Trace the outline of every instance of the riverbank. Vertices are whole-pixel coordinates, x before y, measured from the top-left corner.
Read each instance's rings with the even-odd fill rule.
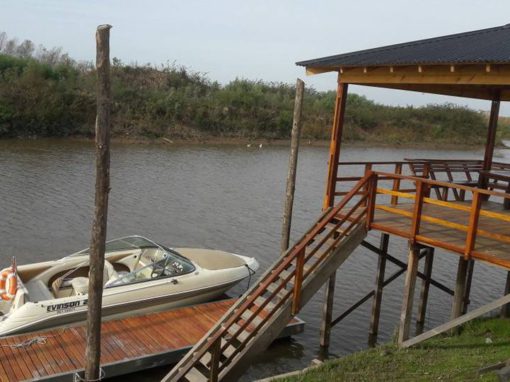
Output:
[[[431,339],[418,346],[408,349],[398,349],[395,345],[390,344],[355,353],[336,360],[331,360],[297,375],[272,379],[279,382],[351,381],[466,381],[470,380],[485,381],[498,381],[495,371],[510,359],[510,319],[491,318],[473,321],[463,326],[461,334],[457,336],[443,336]]]
[[[185,139],[164,138],[129,137],[115,136],[110,139],[115,144],[151,145],[160,146],[184,145],[197,146],[203,145],[220,146],[241,146],[249,148],[261,148],[269,146],[281,147],[290,146],[290,139],[269,139],[265,138],[253,139],[234,137],[205,137]],[[473,150],[484,149],[480,144],[464,144],[444,142],[409,142],[396,144],[392,143],[365,141],[348,141],[343,144],[344,147],[361,148],[408,148],[454,150]],[[50,142],[60,142],[94,143],[94,138],[76,136],[78,137],[58,137],[48,138],[44,137],[14,138],[8,138],[0,139],[0,142],[12,141],[15,142],[31,141]],[[320,139],[312,139],[302,138],[300,141],[300,147],[329,147],[331,141]],[[505,147],[502,143],[497,147]]]

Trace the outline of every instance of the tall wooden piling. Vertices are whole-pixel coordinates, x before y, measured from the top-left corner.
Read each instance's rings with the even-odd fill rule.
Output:
[[[416,282],[419,258],[419,247],[414,243],[409,246],[408,264],[404,287],[403,302],[401,312],[398,336],[398,344],[400,345],[409,338],[412,315],[414,293]]]
[[[282,254],[289,248],[291,226],[292,214],[294,198],[296,177],[299,146],[299,141],[301,132],[302,120],[301,122],[304,90],[304,82],[298,78],[296,82],[296,90],[291,138],[291,146],[287,179],[286,194],[285,206],[282,227],[281,252]]]
[[[376,277],[374,298],[373,298],[371,319],[369,332],[368,345],[371,347],[375,346],[377,342],[380,314],[381,310],[382,296],[384,285],[385,273],[389,240],[389,234],[385,233],[381,234],[380,247],[381,252],[379,253],[378,260],[378,268]]]
[[[99,25],[96,32],[96,43],[97,47],[96,56],[97,80],[97,111],[95,131],[96,135],[96,175],[95,198],[95,210],[90,249],[90,261],[87,320],[87,334],[85,380],[100,380],[101,313],[105,246],[107,223],[108,199],[110,188],[109,176],[110,158],[109,148],[110,134],[110,109],[111,97],[109,45],[110,25]]]

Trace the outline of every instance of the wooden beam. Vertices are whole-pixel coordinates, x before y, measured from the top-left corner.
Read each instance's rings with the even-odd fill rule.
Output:
[[[485,148],[485,152],[483,166],[483,170],[490,171],[492,164],[494,149],[496,141],[496,133],[499,114],[500,104],[500,94],[498,94],[492,102],[488,129],[487,140]]]
[[[332,324],[333,311],[334,295],[336,280],[336,271],[330,277],[328,282],[325,286],[325,300],[323,306],[323,314],[320,331],[320,344],[321,352],[327,352],[329,348],[330,343],[330,339]]]
[[[380,248],[381,253],[378,257],[378,265],[376,277],[374,298],[372,304],[372,310],[369,333],[368,345],[373,348],[377,342],[379,324],[382,298],[384,283],[386,264],[386,260],[389,243],[389,234],[383,233],[382,232],[380,242]]]
[[[323,210],[334,205],[334,200],[336,185],[336,179],[338,176],[338,165],[340,156],[340,152],[343,129],[346,102],[348,89],[348,85],[346,84],[339,83],[337,89],[332,130],[331,136],[328,167],[328,175],[323,205]]]
[[[415,345],[433,337],[442,333],[444,333],[456,327],[474,319],[500,307],[501,306],[510,303],[510,294],[508,294],[492,302],[448,322],[411,339],[407,340],[400,344],[400,347],[407,348]]]
[[[417,245],[411,243],[409,247],[408,264],[404,287],[403,301],[402,305],[398,337],[398,344],[400,345],[409,338],[412,315],[414,293],[416,282],[416,278],[418,267],[419,253],[419,249]]]
[[[472,277],[473,279],[475,261],[473,259],[469,259],[471,260],[468,260],[468,267],[467,271],[466,282],[465,291],[463,299],[464,300],[462,310],[462,314],[466,314],[467,312],[468,307],[470,303],[470,294],[472,282]]]
[[[503,318],[510,318],[510,304],[506,304],[501,307],[500,317]],[[504,295],[506,295],[510,294],[510,271],[508,271],[507,274],[504,292]]]
[[[341,78],[342,82],[354,84],[442,84],[465,85],[510,85],[510,65],[493,66],[488,73],[484,65],[473,65],[457,66],[452,73],[450,65],[422,66],[416,66],[394,67],[394,73],[390,72],[387,67],[353,68],[344,71]]]
[[[434,248],[430,247],[425,249],[426,252],[424,269],[425,279],[422,280],[418,310],[416,325],[416,334],[418,335],[422,333],[423,331],[426,315],[428,299],[429,290],[431,282],[433,264],[434,252]]]
[[[456,282],[454,297],[454,299],[452,307],[451,318],[454,319],[461,316],[463,310],[465,291],[466,285],[468,264],[468,260],[466,260],[462,257],[460,257],[458,263]]]

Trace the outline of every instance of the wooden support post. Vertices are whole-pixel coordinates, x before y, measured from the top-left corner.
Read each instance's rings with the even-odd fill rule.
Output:
[[[468,265],[468,260],[466,260],[462,257],[459,258],[458,266],[456,282],[451,315],[451,319],[455,319],[462,315],[466,285]]]
[[[332,325],[333,307],[335,286],[336,280],[336,271],[330,277],[327,285],[326,286],[325,297],[325,301],[323,305],[323,316],[320,331],[320,344],[321,352],[327,353],[330,343],[330,337]]]
[[[338,167],[339,161],[344,119],[348,88],[348,84],[339,82],[337,90],[333,123],[329,154],[328,171],[328,175],[324,200],[323,205],[324,210],[334,205],[336,186],[338,174]]]
[[[385,233],[381,233],[380,248],[381,252],[378,258],[378,267],[375,285],[375,292],[372,304],[372,310],[369,333],[368,344],[370,347],[374,347],[377,342],[379,323],[381,308],[382,296],[384,284],[386,263],[389,241],[389,235]]]
[[[299,311],[301,307],[301,296],[303,276],[304,271],[305,255],[305,247],[298,253],[296,261],[296,266],[294,280],[294,285],[292,307],[292,315],[296,315]]]
[[[498,93],[492,102],[489,122],[487,139],[486,143],[484,159],[483,166],[483,170],[490,171],[492,164],[494,149],[496,141],[496,133],[499,115],[500,104],[500,100],[501,96],[499,92]]]
[[[87,321],[87,337],[85,375],[86,380],[100,380],[101,313],[103,286],[104,259],[107,223],[108,197],[110,189],[109,177],[110,157],[109,149],[110,133],[110,116],[111,98],[109,45],[110,25],[100,25],[97,29],[96,35],[97,53],[96,57],[97,77],[97,102],[96,133],[96,175],[95,198],[95,212],[90,249],[90,260]]]
[[[422,283],[421,287],[419,304],[418,308],[418,312],[416,324],[416,336],[423,332],[426,315],[426,311],[427,307],[429,290],[431,282],[433,264],[434,252],[434,248],[430,247],[425,249],[426,253],[425,258],[424,271],[425,279],[422,279]]]
[[[502,306],[500,315],[502,319],[503,318],[510,318],[510,304],[507,304]],[[505,286],[504,295],[508,295],[510,292],[510,271],[508,272],[507,273],[506,283]]]
[[[348,84],[340,82],[340,72],[338,78],[338,83],[335,106],[330,147],[328,169],[328,175],[324,200],[323,205],[324,210],[334,205],[336,186],[338,174],[338,169],[345,111],[348,89]],[[321,327],[320,341],[321,351],[326,352],[329,348],[331,328],[332,313],[334,297],[334,293],[336,277],[336,271],[330,277],[329,281],[326,287],[325,301],[323,307],[323,317]]]
[[[216,340],[212,347],[211,351],[210,370],[208,381],[211,382],[216,382],[218,381],[220,360],[221,356],[221,338]]]
[[[410,243],[408,259],[408,266],[405,280],[403,298],[398,336],[398,344],[400,345],[409,338],[411,320],[412,318],[413,302],[414,292],[416,283],[419,255],[419,248],[415,243]]]
[[[304,89],[304,83],[301,79],[297,79],[296,86],[296,91],[294,109],[292,130],[291,137],[291,146],[287,179],[286,194],[285,206],[282,227],[281,251],[282,255],[289,247],[292,215],[295,187],[297,164],[298,157],[299,143],[302,123],[301,119]]]
[[[475,260],[471,259],[469,260],[468,261],[468,266],[466,280],[466,284],[464,296],[463,300],[464,300],[463,306],[462,309],[462,314],[466,314],[467,312],[468,307],[470,303],[470,293],[474,271]]]

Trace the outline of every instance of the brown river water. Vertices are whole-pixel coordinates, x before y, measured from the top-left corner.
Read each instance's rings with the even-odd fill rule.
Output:
[[[221,249],[258,258],[263,272],[278,256],[285,183],[289,153],[286,147],[207,146],[114,144],[112,148],[108,239],[138,233],[168,246],[189,246]],[[39,141],[0,141],[0,231],[2,267],[8,265],[10,257],[15,255],[20,264],[59,258],[89,245],[94,193],[94,148],[91,143],[43,140]],[[306,322],[305,332],[291,339],[276,342],[248,368],[242,380],[248,381],[305,367],[318,355],[322,293],[318,293],[298,315]],[[327,166],[327,148],[304,146],[300,150],[292,234],[294,240],[309,227],[320,213]],[[371,290],[375,279],[376,256],[365,249],[358,249],[341,268],[337,275],[335,310],[336,316]],[[481,158],[484,154],[479,150],[458,151],[347,147],[342,151],[342,160],[400,160],[405,157],[424,158]],[[369,323],[370,301],[334,328],[330,352],[338,356],[365,348]],[[505,275],[503,270],[477,263],[472,289],[471,308],[481,305],[502,294]],[[392,340],[399,316],[403,277],[384,289],[379,342]],[[451,298],[432,286],[426,325],[432,327],[446,320],[450,312]],[[457,256],[436,250],[433,277],[453,288]],[[124,377],[123,381],[158,380],[169,368],[161,368]],[[406,254],[406,242],[391,239],[389,252],[404,261]],[[229,295],[236,296],[243,292],[247,284],[241,284],[231,291]],[[509,155],[506,150],[498,150],[496,159]],[[378,234],[371,232],[371,241],[377,244]],[[388,265],[387,274],[397,269]]]

